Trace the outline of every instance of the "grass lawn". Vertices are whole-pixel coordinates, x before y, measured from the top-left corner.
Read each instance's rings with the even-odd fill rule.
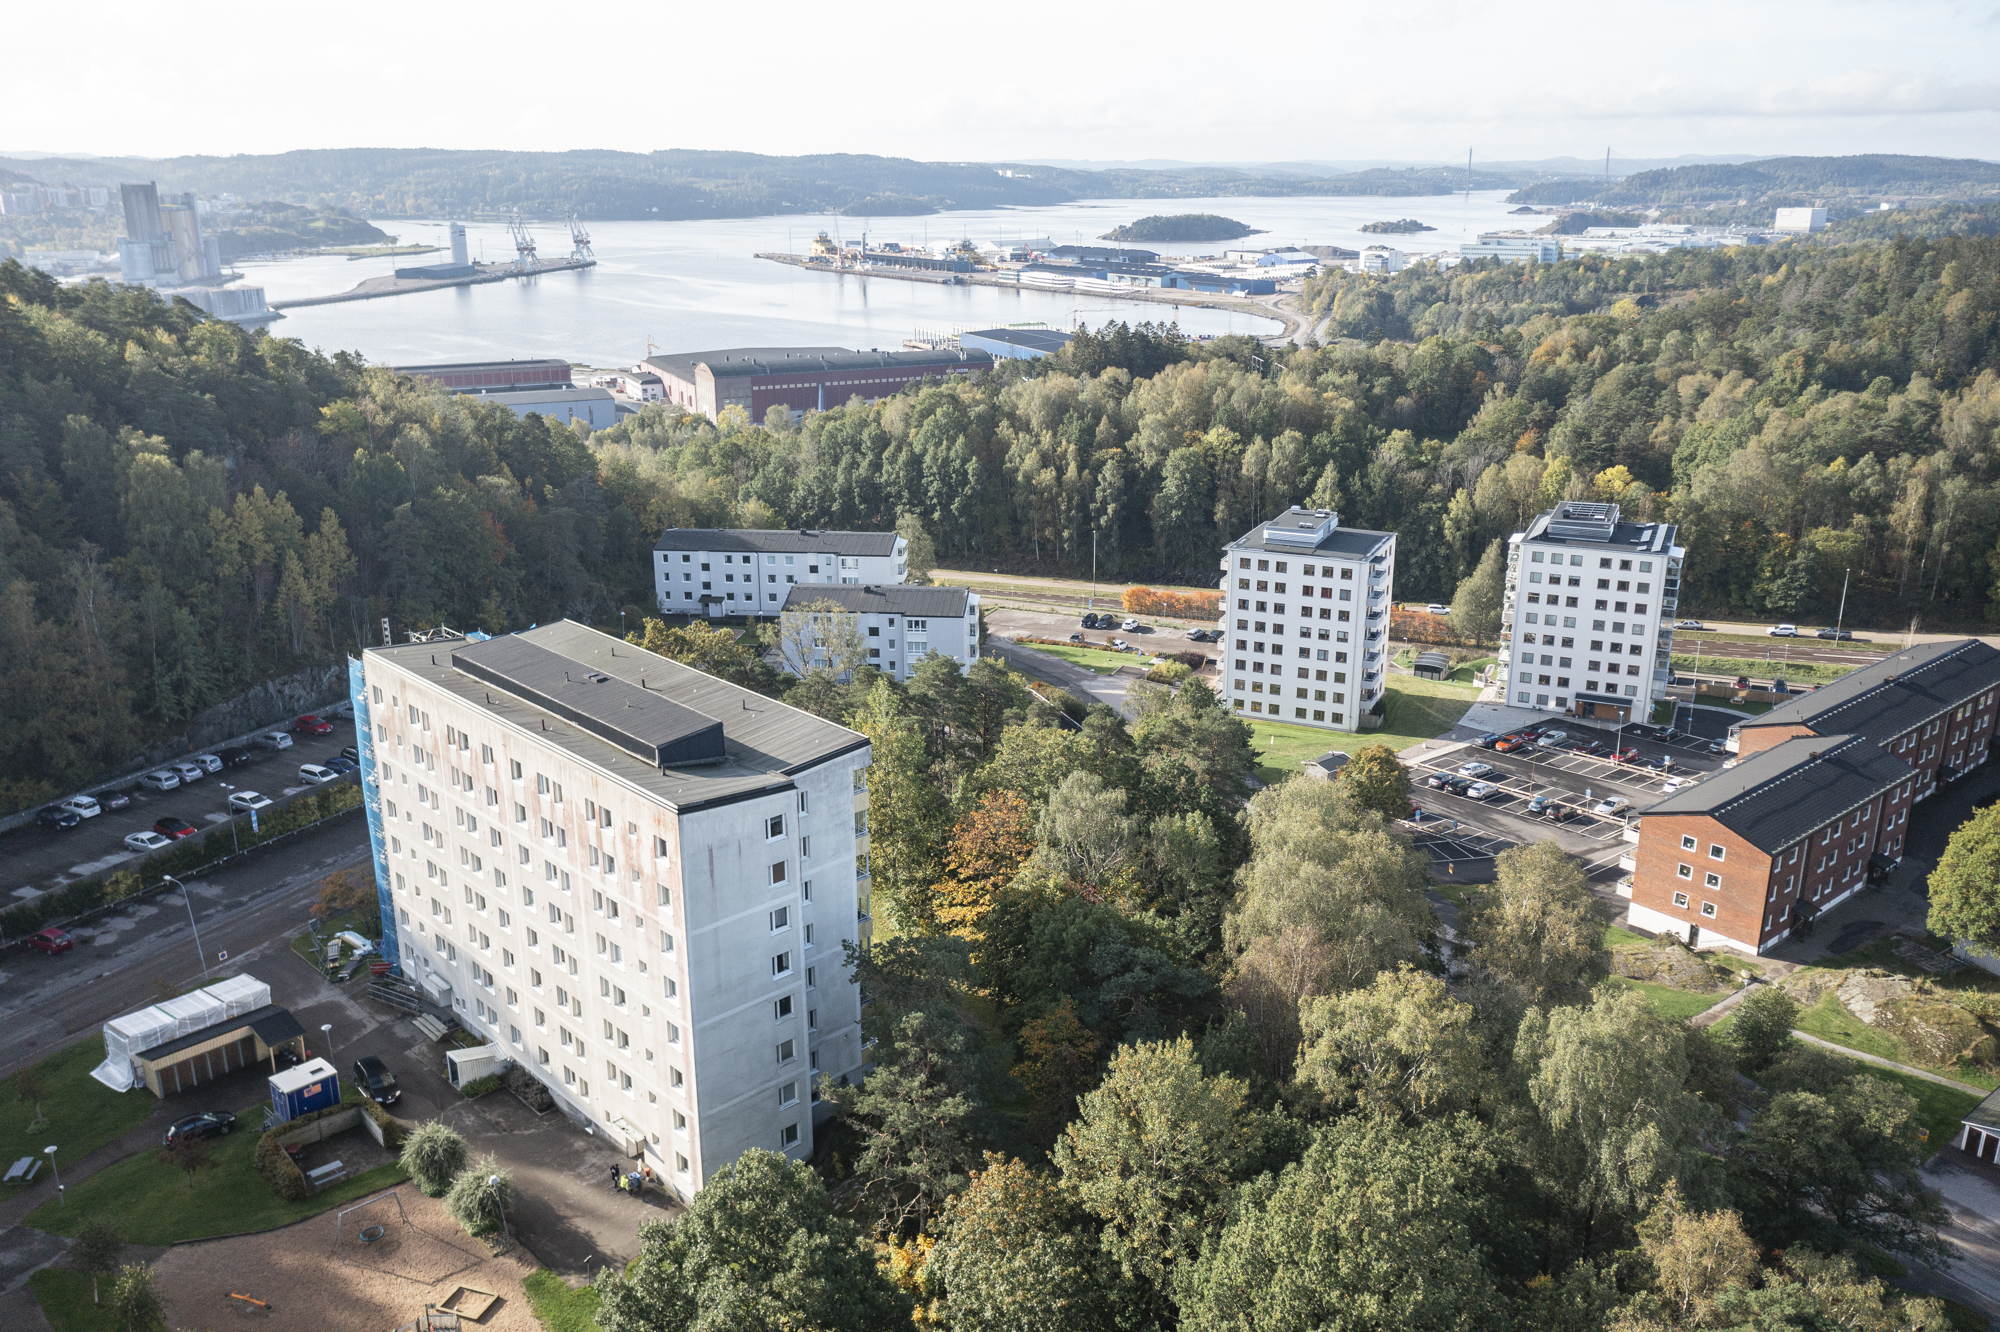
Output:
[[[195,1176],[191,1190],[187,1176],[160,1161],[156,1151],[146,1150],[111,1165],[67,1189],[69,1206],[46,1203],[30,1215],[29,1225],[72,1237],[87,1220],[101,1217],[115,1222],[129,1243],[153,1245],[266,1230],[300,1220],[408,1179],[406,1170],[392,1161],[297,1202],[280,1199],[255,1167],[253,1156],[258,1133],[246,1128],[211,1141],[212,1164]],[[262,1102],[241,1111],[245,1125],[261,1123]]]
[[[56,1332],[124,1332],[124,1326],[114,1315],[109,1300],[113,1276],[99,1278],[98,1290],[103,1302],[93,1303],[92,1278],[85,1273],[57,1268],[46,1268],[32,1274],[29,1279],[30,1289],[45,1316]]]
[[[1635,989],[1645,995],[1660,1016],[1669,1020],[1684,1020],[1705,1011],[1726,996],[1719,994],[1694,993],[1659,984],[1614,975],[1608,978],[1610,983],[1623,988]]]
[[[1608,949],[1615,950],[1623,948],[1642,948],[1652,946],[1654,941],[1615,925],[1607,925],[1603,945]]]
[[[538,1269],[523,1280],[532,1311],[546,1332],[598,1332],[596,1316],[601,1296],[592,1285],[575,1290],[549,1269]],[[66,1332],[59,1325],[56,1332]]]
[[[1796,1029],[1847,1048],[1929,1070],[1971,1085],[1992,1088],[2000,1084],[1992,1075],[1976,1068],[1932,1066],[1908,1052],[1899,1040],[1888,1033],[1869,1026],[1843,1008],[1834,994],[1828,992],[1815,1007],[1800,1010]]]
[[[1129,653],[1119,653],[1104,649],[1088,648],[1072,644],[1057,645],[1036,643],[1018,645],[1024,648],[1053,655],[1102,675],[1114,674],[1120,667],[1131,665],[1147,666],[1152,662],[1152,657]]]
[[[1792,683],[1830,683],[1858,668],[1852,664],[1794,661],[1712,655],[1704,652],[1699,659],[1699,670],[1704,674],[1745,676],[1755,679],[1783,678]],[[1675,652],[1670,659],[1674,670],[1693,673],[1698,667],[1695,654]]]
[[[1369,744],[1384,744],[1396,751],[1449,732],[1477,698],[1477,688],[1396,675],[1387,686],[1388,699],[1382,726],[1376,730],[1351,733],[1263,720],[1238,713],[1253,728],[1253,747],[1262,752],[1256,775],[1268,784],[1296,773],[1303,761],[1332,750],[1351,753]]]
[[[48,1122],[40,1128],[29,1128],[34,1116],[33,1106],[18,1099],[19,1079],[17,1075],[0,1082],[0,1158],[8,1165],[23,1155],[39,1155],[48,1144],[59,1146],[58,1164],[78,1161],[89,1152],[114,1141],[147,1118],[159,1101],[146,1091],[115,1093],[92,1078],[89,1072],[105,1058],[102,1037],[94,1035],[47,1057],[34,1067],[47,1083],[40,1107]],[[48,1177],[46,1166],[37,1182]]]

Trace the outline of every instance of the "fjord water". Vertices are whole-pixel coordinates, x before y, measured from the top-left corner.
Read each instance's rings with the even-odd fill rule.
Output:
[[[1047,236],[1057,243],[1097,244],[1102,233],[1151,213],[1217,213],[1263,231],[1232,245],[1330,244],[1354,249],[1380,241],[1414,254],[1449,251],[1481,232],[1536,219],[1508,218],[1503,191],[1450,196],[1081,201],[1052,207],[952,212],[917,218],[870,219],[812,214],[725,220],[603,222],[590,226],[597,267],[508,282],[290,310],[271,330],[327,352],[353,350],[375,364],[548,356],[604,367],[630,364],[652,353],[741,346],[802,344],[894,349],[917,328],[944,331],[1035,321],[1059,328],[1118,320],[1175,320],[1193,334],[1277,332],[1276,321],[1237,312],[1064,293],[933,284],[807,271],[754,257],[757,252],[805,252],[821,228],[851,241],[917,243],[965,237],[1000,241]],[[356,260],[322,256],[241,263],[245,281],[264,285],[269,301],[335,294],[398,266],[438,262],[431,256]],[[504,225],[469,224],[468,239],[474,258],[510,260],[515,252]],[[446,244],[445,223],[384,219],[377,224],[405,244]],[[543,257],[569,253],[569,232],[559,221],[530,226]],[[1409,236],[1370,235],[1358,229],[1369,222],[1413,217],[1438,229]],[[1225,242],[1151,244],[1144,247],[1177,257],[1220,253]]]

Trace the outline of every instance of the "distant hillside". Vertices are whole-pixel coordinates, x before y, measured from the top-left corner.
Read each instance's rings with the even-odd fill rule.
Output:
[[[1585,199],[1607,207],[1625,207],[1770,201],[1791,196],[1830,198],[1857,196],[1939,196],[1976,198],[2000,194],[2000,164],[1981,160],[1880,154],[1837,157],[1782,157],[1741,164],[1709,164],[1643,172],[1613,182],[1609,188],[1572,178],[1539,182],[1516,191],[1507,202],[1527,204],[1562,204]]]
[[[1116,241],[1151,242],[1193,242],[1237,239],[1262,232],[1233,219],[1219,215],[1203,214],[1150,215],[1106,233],[1100,239]]]

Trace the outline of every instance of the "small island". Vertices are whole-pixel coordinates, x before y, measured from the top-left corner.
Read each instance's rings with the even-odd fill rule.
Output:
[[[1385,221],[1370,223],[1359,228],[1360,232],[1376,234],[1413,234],[1437,229],[1415,219],[1405,218],[1393,221]]]
[[[1213,214],[1150,215],[1105,234],[1099,238],[1114,241],[1153,242],[1191,242],[1239,239],[1262,232],[1233,219]]]

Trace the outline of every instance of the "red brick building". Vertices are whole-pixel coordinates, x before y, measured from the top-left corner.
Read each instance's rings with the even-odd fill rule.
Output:
[[[1694,946],[1725,947],[1755,954],[1783,937],[1806,915],[1829,909],[1866,884],[1870,871],[1900,859],[1916,778],[1912,769],[1861,735],[1789,738],[1646,809],[1634,862],[1631,922],[1639,928],[1678,935]]]

